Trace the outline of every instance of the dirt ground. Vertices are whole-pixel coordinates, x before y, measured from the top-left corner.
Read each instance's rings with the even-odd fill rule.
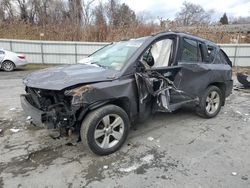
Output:
[[[139,124],[131,129],[129,138],[121,150],[111,155],[102,157],[86,152],[80,143],[74,146],[66,146],[67,140],[63,138],[54,140],[49,135],[49,131],[30,125],[20,106],[19,95],[25,91],[21,79],[31,71],[19,70],[9,73],[0,70],[0,187],[12,188],[47,187],[47,188],[58,187],[62,188],[85,187],[159,187],[205,188],[210,187],[237,187],[246,188],[250,186],[250,90],[234,90],[232,95],[226,101],[226,105],[215,119],[203,119],[199,117],[190,109],[184,109],[173,114],[156,114],[144,123]]]

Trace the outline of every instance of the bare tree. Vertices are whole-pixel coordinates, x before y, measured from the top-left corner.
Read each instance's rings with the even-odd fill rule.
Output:
[[[210,14],[212,14],[212,11],[206,12],[202,7],[202,6],[188,2],[184,1],[183,6],[180,11],[176,15],[175,21],[176,21],[178,25],[184,26],[188,26],[202,24],[206,24],[210,22]]]
[[[110,1],[106,4],[107,14],[107,15],[109,22],[110,25],[115,27],[124,26],[128,26],[132,24],[136,23],[136,15],[134,11],[126,4],[124,3],[120,4],[119,1],[115,0],[108,0]]]
[[[82,0],[83,14],[83,22],[85,26],[86,26],[90,25],[92,16],[93,16],[93,12],[94,8],[93,5],[95,1],[96,0]]]
[[[72,22],[78,25],[82,25],[83,11],[82,3],[81,0],[70,0],[68,1],[69,7],[69,15],[71,19]]]
[[[119,11],[120,13],[118,19],[117,17],[118,23],[118,25],[128,26],[133,24],[136,23],[136,16],[135,12],[126,4],[124,3],[120,6]]]
[[[94,11],[94,15],[95,21],[94,21],[96,28],[96,36],[95,36],[97,41],[105,41],[107,36],[107,24],[105,14],[105,10],[103,4],[100,2],[98,6],[96,7]]]
[[[14,18],[13,9],[11,2],[11,0],[1,0],[0,3],[0,19],[3,20],[9,19],[9,20]]]
[[[51,6],[50,4],[49,12],[51,23],[57,23],[61,24],[62,23],[66,20],[67,16],[66,16],[68,11],[66,7],[66,5],[64,1],[62,0],[54,0],[54,2]]]
[[[109,25],[114,26],[116,25],[116,18],[119,13],[118,11],[119,5],[119,1],[117,0],[109,0],[106,4],[105,8],[107,11],[107,16],[109,24]]]
[[[28,20],[28,12],[27,8],[28,4],[28,0],[17,0],[17,3],[20,10],[20,19],[26,21]]]
[[[142,12],[138,12],[136,15],[137,22],[141,24],[146,24],[150,23],[150,24],[155,21],[155,19],[150,12],[146,11],[140,11]]]

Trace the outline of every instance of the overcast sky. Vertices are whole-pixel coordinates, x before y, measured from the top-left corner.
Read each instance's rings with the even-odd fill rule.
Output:
[[[153,17],[160,17],[172,19],[175,17],[176,12],[177,12],[181,9],[182,3],[186,0],[121,0],[121,2],[124,2],[130,6],[136,13],[144,11],[149,12],[150,12]],[[187,2],[193,2],[191,3],[199,4],[206,10],[211,10],[211,8],[215,12],[212,18],[216,21],[225,12],[227,13],[228,17],[236,17],[240,16],[244,17],[246,16],[250,16],[250,0],[198,0],[200,1],[194,0],[190,0]]]

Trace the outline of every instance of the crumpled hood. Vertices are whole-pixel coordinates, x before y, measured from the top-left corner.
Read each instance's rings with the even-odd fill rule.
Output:
[[[103,68],[104,67],[99,67],[95,65],[80,64],[77,64],[73,65],[66,65],[49,68],[36,71],[28,75],[23,81],[26,86],[36,88],[51,90],[61,90],[68,87],[73,86],[77,84],[82,84],[87,83],[104,81],[113,80],[116,76],[117,71]]]

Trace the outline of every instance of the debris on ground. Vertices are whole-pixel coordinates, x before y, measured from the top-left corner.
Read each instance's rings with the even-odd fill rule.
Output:
[[[146,155],[146,156],[142,158],[142,162],[143,161],[147,163],[149,163],[154,159],[154,155],[150,154],[152,155]]]
[[[237,172],[232,172],[232,175],[235,176],[237,175]]]
[[[242,176],[241,179],[244,180],[248,180],[248,177],[246,176]]]
[[[155,139],[152,137],[148,137],[147,140],[152,141]]]
[[[122,172],[128,173],[136,170],[142,166],[142,165],[146,165],[151,164],[154,162],[155,156],[153,154],[150,154],[146,155],[140,159],[140,161],[132,165],[132,166],[120,168],[119,171]]]
[[[78,144],[75,142],[69,142],[64,145],[68,146],[76,146]]]
[[[242,84],[244,88],[250,88],[250,81],[248,81],[248,74],[246,73],[240,72],[242,73],[237,73],[237,80]]]
[[[133,165],[129,167],[125,168],[118,169],[122,172],[129,173],[129,172],[134,171],[139,168],[140,165],[136,164]]]
[[[31,120],[31,116],[27,116],[26,120]]]
[[[9,111],[13,111],[17,109],[15,108],[10,108]]]
[[[243,114],[239,111],[234,111],[238,114],[241,115]]]
[[[108,169],[108,167],[109,166],[105,165],[104,164],[103,169]]]
[[[14,133],[16,133],[20,131],[20,129],[15,128],[11,128],[10,131]]]

